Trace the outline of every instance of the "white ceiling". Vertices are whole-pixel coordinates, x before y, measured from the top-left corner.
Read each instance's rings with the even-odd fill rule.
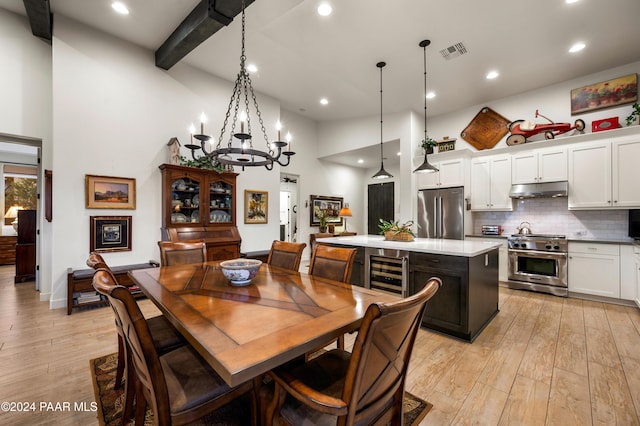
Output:
[[[412,109],[421,114],[423,110],[423,51],[417,44],[425,38],[433,41],[427,49],[428,88],[438,96],[428,102],[428,116],[435,116],[633,62],[640,58],[640,0],[581,0],[569,5],[563,0],[428,0],[326,0],[334,6],[332,15],[323,18],[315,12],[320,0],[256,0],[247,10],[247,62],[256,64],[260,70],[252,78],[255,89],[279,99],[283,107],[319,121],[375,115],[379,114],[379,71],[374,64],[384,60],[384,114]],[[110,8],[111,0],[51,0],[55,31],[55,15],[64,15],[121,38],[155,51],[195,6],[199,0],[123,0],[132,11],[126,18],[116,14]],[[238,72],[240,49],[240,18],[231,23],[182,59],[187,63],[232,81]],[[438,51],[461,42],[469,53],[446,61]],[[0,7],[25,15],[22,0],[0,0]],[[576,54],[568,53],[569,46],[578,41],[586,42],[587,48]],[[495,69],[501,74],[496,80],[485,80],[485,74]],[[324,107],[318,101],[323,96],[330,100]]]

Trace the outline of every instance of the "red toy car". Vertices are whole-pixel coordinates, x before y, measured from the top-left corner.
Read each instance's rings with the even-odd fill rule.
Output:
[[[541,116],[550,122],[550,124],[537,124],[531,120],[517,120],[509,124],[509,131],[512,133],[507,138],[506,142],[509,146],[522,144],[527,142],[527,138],[543,132],[546,139],[554,139],[555,136],[569,131],[575,129],[579,131],[583,131],[585,127],[585,122],[581,119],[577,119],[573,126],[569,123],[556,123],[539,113],[537,109],[536,112],[535,117]]]

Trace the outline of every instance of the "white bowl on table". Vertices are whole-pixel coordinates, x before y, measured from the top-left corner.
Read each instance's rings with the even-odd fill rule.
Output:
[[[250,284],[251,280],[255,277],[262,264],[262,260],[252,259],[245,259],[242,258],[238,259],[233,259],[220,262],[220,266],[225,277],[230,281],[231,285],[238,286],[242,286]]]

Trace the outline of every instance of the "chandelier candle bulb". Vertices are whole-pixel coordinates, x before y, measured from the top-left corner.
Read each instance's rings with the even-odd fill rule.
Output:
[[[287,132],[286,139],[286,141],[288,145],[288,151],[291,152],[292,152],[292,137],[290,132]]]
[[[282,126],[280,121],[277,121],[276,125],[277,133],[277,140],[280,141],[281,139],[281,132]]]
[[[204,112],[203,112],[200,117],[201,125],[201,134],[205,134],[204,131],[204,124],[206,123],[207,119],[207,118]]]

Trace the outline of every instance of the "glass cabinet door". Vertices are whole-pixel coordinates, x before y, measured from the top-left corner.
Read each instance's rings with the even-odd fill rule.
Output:
[[[222,181],[211,182],[209,186],[209,198],[210,202],[208,223],[232,223],[233,202],[232,198],[233,192],[232,184]]]
[[[200,182],[193,178],[185,177],[181,177],[172,180],[171,219],[171,224],[188,223],[201,223],[200,212],[200,198],[199,194],[200,188]]]

